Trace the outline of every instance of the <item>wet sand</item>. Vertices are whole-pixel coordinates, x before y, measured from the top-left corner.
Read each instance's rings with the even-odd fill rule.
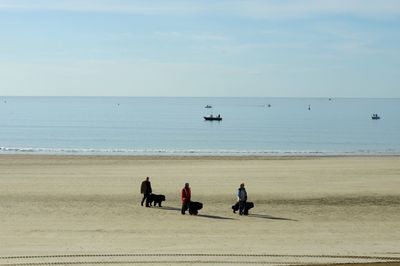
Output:
[[[345,263],[392,262],[400,258],[400,157],[207,157],[140,157],[1,155],[0,160],[0,264],[55,262],[105,261],[123,264],[166,264],[173,265],[210,264],[255,263],[276,264]],[[162,208],[146,208],[140,206],[140,184],[146,176],[150,177],[154,193],[166,195],[167,200]],[[204,202],[204,207],[198,216],[180,215],[179,192],[185,182],[189,182],[192,188],[192,200]],[[240,216],[232,213],[231,206],[235,201],[235,194],[241,181],[245,183],[249,198],[255,205],[248,216]],[[49,256],[45,257],[24,257],[20,256]]]

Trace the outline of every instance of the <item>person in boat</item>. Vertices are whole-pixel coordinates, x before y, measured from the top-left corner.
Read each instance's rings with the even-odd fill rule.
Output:
[[[191,194],[191,190],[189,186],[189,183],[185,183],[185,185],[181,192],[181,197],[182,203],[181,214],[184,215],[185,215],[186,210],[188,210],[190,206]]]
[[[220,118],[220,114],[218,114],[217,118]]]
[[[142,182],[141,187],[141,194],[143,194],[143,198],[141,202],[141,206],[143,206],[144,201],[146,201],[145,205],[146,207],[150,207],[149,201],[149,196],[151,195],[152,191],[151,184],[149,180],[149,177],[145,177],[147,178]]]
[[[242,216],[245,210],[247,199],[247,194],[246,190],[244,186],[244,183],[241,183],[237,193],[237,197],[239,204],[239,214]]]

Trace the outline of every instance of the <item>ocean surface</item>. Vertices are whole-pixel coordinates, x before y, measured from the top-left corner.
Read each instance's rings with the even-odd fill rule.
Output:
[[[268,156],[313,155],[400,155],[400,99],[298,98],[193,98],[119,97],[4,97],[0,98],[0,154],[73,154],[114,155],[262,155]],[[205,121],[202,117],[210,114],[223,116],[223,121]],[[372,113],[380,114],[381,120],[371,120]],[[204,108],[209,104],[213,108]]]

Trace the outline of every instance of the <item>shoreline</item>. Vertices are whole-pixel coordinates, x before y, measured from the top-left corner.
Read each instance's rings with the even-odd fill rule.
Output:
[[[144,159],[192,159],[196,160],[201,159],[207,160],[211,159],[222,160],[241,160],[245,159],[252,160],[281,160],[302,159],[325,158],[400,158],[400,154],[348,154],[350,155],[342,154],[337,154],[333,155],[329,154],[325,155],[318,154],[308,155],[133,155],[129,154],[125,155],[117,154],[73,154],[69,153],[65,154],[61,154],[57,153],[53,154],[31,153],[0,153],[0,157],[44,157],[72,158],[76,157],[91,158],[112,158],[125,159],[129,158]]]
[[[296,151],[266,150],[262,151],[254,150],[223,150],[201,149],[196,150],[190,149],[186,150],[182,149],[173,149],[169,150],[161,149],[146,150],[138,149],[102,149],[54,148],[33,148],[29,147],[25,148],[5,147],[0,147],[0,155],[59,155],[106,156],[115,156],[166,157],[176,156],[179,157],[313,157],[350,156],[400,156],[400,151],[395,151],[390,149],[379,151],[362,150],[348,151],[322,151],[304,150]]]

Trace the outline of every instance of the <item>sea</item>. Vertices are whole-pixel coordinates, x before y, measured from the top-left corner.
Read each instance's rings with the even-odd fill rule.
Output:
[[[315,156],[349,155],[400,155],[400,99],[341,98],[230,98],[152,97],[10,97],[2,96],[0,100],[0,154],[58,154],[87,155],[212,156]],[[222,116],[222,121],[205,121],[203,116]],[[380,120],[371,120],[371,114],[379,114]],[[207,104],[213,108],[204,108]]]

